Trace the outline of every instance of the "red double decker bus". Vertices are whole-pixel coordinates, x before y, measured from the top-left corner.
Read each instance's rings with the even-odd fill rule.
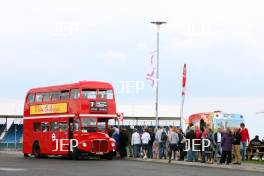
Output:
[[[23,146],[23,152],[25,157],[29,156],[29,154],[39,157],[47,155],[57,155],[70,156],[74,159],[76,159],[81,155],[100,156],[101,158],[112,159],[116,149],[116,141],[108,136],[109,124],[109,120],[116,118],[116,106],[113,88],[110,83],[101,82],[83,81],[77,83],[55,86],[36,88],[29,90],[26,97],[24,108]]]

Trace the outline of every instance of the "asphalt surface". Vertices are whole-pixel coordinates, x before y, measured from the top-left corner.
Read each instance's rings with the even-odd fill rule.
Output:
[[[226,176],[263,176],[263,173],[242,171],[226,169],[196,167],[192,166],[174,165],[136,161],[126,160],[115,160],[111,161],[103,160],[91,160],[86,159],[75,161],[70,160],[65,158],[43,158],[39,159],[31,158],[24,158],[21,156],[0,153],[0,176],[171,176]]]

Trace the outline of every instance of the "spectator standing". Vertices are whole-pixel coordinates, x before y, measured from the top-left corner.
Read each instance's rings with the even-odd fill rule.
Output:
[[[185,157],[184,153],[185,141],[185,137],[183,131],[182,133],[182,129],[179,128],[177,131],[179,139],[178,145],[179,153],[180,151],[180,156],[179,161],[184,161],[184,155]]]
[[[206,139],[207,134],[208,130],[208,128],[204,127],[203,131],[201,135],[200,145],[201,147],[201,151],[202,161],[200,162],[205,163],[206,153],[205,154],[205,149],[203,145],[205,144],[204,139]]]
[[[144,132],[145,133],[143,133],[141,138],[142,142],[142,146],[144,157],[143,155],[143,159],[146,159],[147,157],[147,153],[149,146],[149,141],[151,140],[150,135],[148,132],[148,130],[146,127]]]
[[[213,164],[214,160],[213,154],[215,146],[214,143],[214,139],[213,130],[210,128],[208,128],[207,133],[205,137],[206,140],[207,138],[207,143],[209,140],[209,146],[208,145],[205,145],[209,147],[207,147],[205,149],[205,153],[207,157],[207,160],[208,164]]]
[[[120,155],[121,159],[125,157],[127,157],[127,150],[126,148],[128,144],[128,133],[126,129],[126,128],[123,127],[121,130],[120,135],[119,133],[120,145]]]
[[[232,132],[230,128],[227,128],[226,132],[223,137],[222,140],[222,151],[223,149],[220,161],[220,164],[227,163],[225,164],[230,164],[232,159],[232,151],[233,137]]]
[[[176,157],[177,145],[179,141],[179,137],[178,136],[176,127],[173,127],[171,131],[168,139],[169,141],[169,163],[171,162],[172,154],[173,156],[173,160],[176,160]]]
[[[117,144],[117,154],[119,152],[120,146],[119,132],[119,129],[117,127],[113,127],[113,131],[114,131],[112,135],[115,140]]]
[[[162,127],[159,127],[159,129],[156,134],[155,137],[158,142],[159,155],[159,159],[162,159],[162,157],[165,157],[166,160],[166,155],[165,155],[167,135],[165,131]]]
[[[115,131],[114,127],[111,127],[109,130],[108,134],[112,139],[113,137],[113,135]]]
[[[198,140],[201,140],[201,132],[199,126],[196,125],[195,128],[195,141],[196,139],[195,144],[197,144],[195,147],[195,151],[196,149],[195,154],[195,160],[198,161],[199,159],[199,152],[200,154],[199,150],[201,146],[202,145],[197,145],[200,144],[201,141]]]
[[[240,151],[241,135],[240,130],[241,129],[237,128],[235,129],[234,130],[234,134],[233,149],[235,158],[233,159],[235,160],[234,163],[235,164],[241,164],[241,158]]]
[[[128,150],[129,152],[128,156],[131,157],[133,156],[132,151],[131,139],[132,137],[134,127],[132,126],[130,126],[128,130],[128,142],[129,140],[128,145]]]
[[[190,130],[190,129],[193,125],[192,121],[191,124],[190,122],[186,129],[185,134],[187,134]]]
[[[247,145],[250,143],[250,139],[248,130],[249,129],[245,128],[245,124],[243,123],[241,123],[240,126],[241,130],[240,128],[241,139],[241,143],[240,145],[242,160],[245,160],[246,156]]]
[[[140,136],[136,128],[135,128],[131,138],[131,145],[133,149],[133,156],[134,158],[138,158],[140,154],[140,147],[141,143]]]
[[[190,128],[186,135],[186,139],[188,139],[189,145],[190,147],[188,151],[188,160],[186,161],[193,162],[195,161],[195,154],[193,150],[193,144],[192,146],[193,142],[193,141],[195,138],[195,127],[193,126],[191,127]]]
[[[156,128],[154,129],[155,139],[153,145],[153,158],[156,159],[158,158],[159,154],[159,143],[157,139],[156,140],[156,136],[158,129]]]
[[[215,147],[214,158],[216,162],[217,160],[217,158],[221,157],[222,151],[221,142],[222,144],[222,139],[223,135],[222,130],[221,128],[218,128],[216,133],[214,135],[214,141]]]
[[[155,139],[155,134],[151,128],[148,129],[150,135],[150,139],[148,149],[148,153],[147,151],[148,158],[153,158],[153,146]]]
[[[204,120],[205,119],[201,119],[200,122],[200,131],[203,132],[207,125]]]

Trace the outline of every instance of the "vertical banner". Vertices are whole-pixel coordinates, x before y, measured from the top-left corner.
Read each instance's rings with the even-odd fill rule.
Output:
[[[117,116],[118,122],[123,122],[122,123],[123,126],[124,122],[124,113],[117,113]],[[119,123],[118,123],[118,124],[119,124]]]
[[[180,110],[180,127],[182,127],[183,115],[183,109],[185,96],[186,90],[186,76],[187,72],[186,68],[186,64],[185,63],[183,68],[182,83],[182,98]]]
[[[150,69],[148,73],[146,75],[146,80],[149,81],[152,88],[155,88],[156,84],[156,66],[155,61],[156,63],[155,59],[156,61],[155,57],[156,51],[155,51],[151,53],[150,62],[150,66],[149,64]]]

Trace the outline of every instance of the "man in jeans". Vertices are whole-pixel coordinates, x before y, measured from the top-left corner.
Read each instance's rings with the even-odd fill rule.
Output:
[[[219,127],[217,131],[214,135],[214,143],[216,147],[215,153],[214,154],[214,158],[216,162],[217,158],[221,157],[222,153],[222,148],[221,144],[223,135],[221,127],[220,129]]]
[[[245,160],[246,154],[247,144],[251,143],[250,142],[250,139],[248,130],[249,129],[245,128],[245,124],[243,123],[241,123],[240,125],[241,131],[240,129],[241,139],[241,143],[240,148],[241,152],[242,160]]]
[[[133,156],[134,158],[138,158],[140,154],[140,149],[141,141],[140,136],[137,130],[138,129],[134,129],[134,133],[132,134],[131,141],[131,145],[133,148]]]
[[[157,130],[156,135],[155,137],[158,142],[159,155],[159,159],[162,159],[163,155],[165,158],[166,159],[165,149],[166,147],[166,141],[164,141],[164,138],[166,137],[164,137],[166,133],[162,127],[159,127],[158,132]]]

